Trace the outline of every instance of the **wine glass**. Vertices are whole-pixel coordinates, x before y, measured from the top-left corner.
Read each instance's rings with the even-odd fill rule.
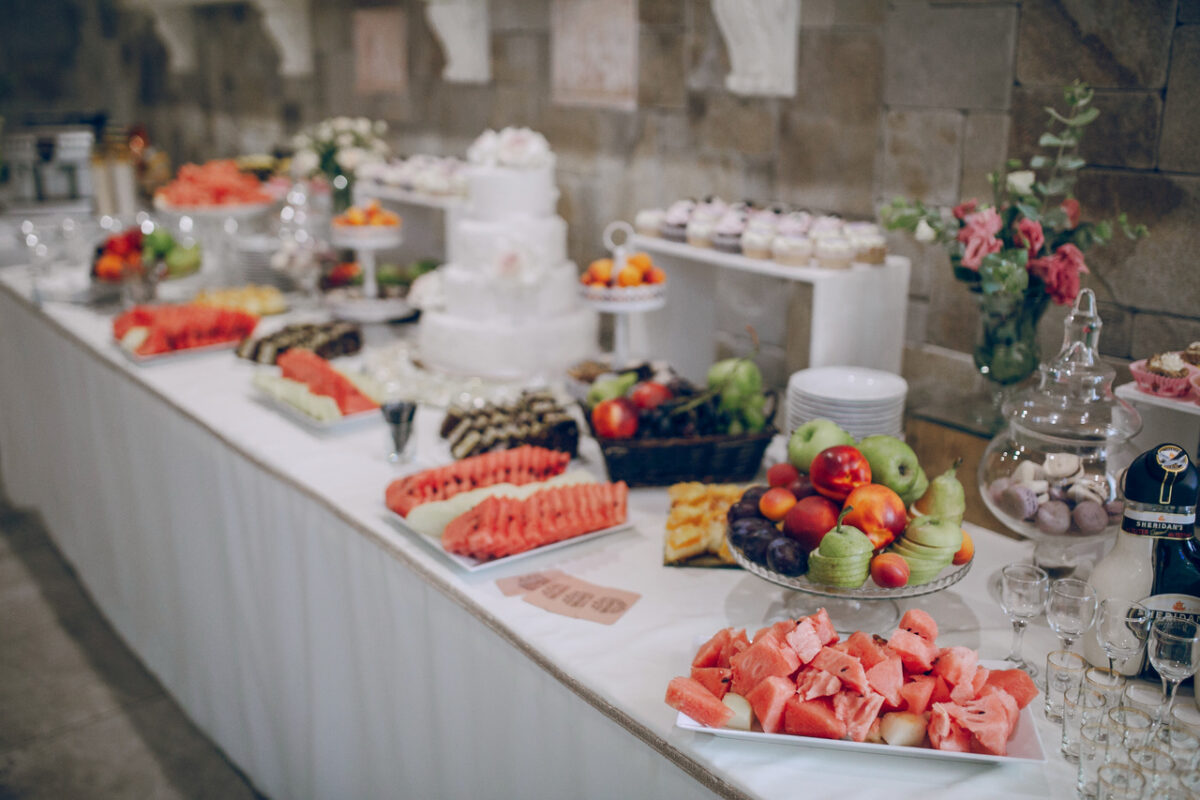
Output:
[[[1092,627],[1095,621],[1098,605],[1097,593],[1086,581],[1070,578],[1065,578],[1051,582],[1046,610],[1048,624],[1061,640],[1063,650],[1070,650],[1076,639]]]
[[[1027,564],[1009,564],[1002,569],[1001,580],[1001,607],[1013,623],[1013,637],[1010,652],[1007,658],[1033,677],[1037,675],[1037,667],[1024,660],[1021,654],[1024,632],[1029,620],[1042,613],[1046,605],[1049,586],[1049,575],[1041,568]]]
[[[1190,619],[1174,616],[1165,616],[1155,620],[1150,627],[1148,649],[1149,660],[1162,678],[1164,703],[1158,715],[1159,721],[1169,719],[1174,702],[1177,687],[1182,680],[1195,673],[1200,666],[1200,625]]]
[[[1115,659],[1125,660],[1138,655],[1145,643],[1149,632],[1150,622],[1150,612],[1139,603],[1118,598],[1109,598],[1102,601],[1099,606],[1097,620],[1097,637],[1108,658],[1108,671],[1111,676],[1116,676]]]

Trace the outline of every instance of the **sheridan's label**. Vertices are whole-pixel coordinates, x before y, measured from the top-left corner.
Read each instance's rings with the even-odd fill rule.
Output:
[[[1166,512],[1155,507],[1127,501],[1122,523],[1122,530],[1132,534],[1159,538],[1180,539],[1192,538],[1196,518],[1195,506],[1178,512]]]

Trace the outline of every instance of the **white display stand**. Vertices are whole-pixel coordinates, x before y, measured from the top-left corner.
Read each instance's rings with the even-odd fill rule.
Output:
[[[780,279],[783,291],[788,283],[808,284],[812,291],[794,301],[789,315],[786,347],[789,371],[822,366],[862,366],[900,373],[903,349],[911,262],[902,256],[888,256],[884,265],[855,264],[844,270],[789,266],[638,234],[633,241],[634,248],[646,251],[667,274],[669,290],[664,310],[646,316],[647,335],[654,344],[653,352],[692,380],[703,381],[716,351],[701,344],[714,341],[716,331],[717,280],[720,270],[736,270]]]
[[[1142,418],[1143,424],[1141,432],[1132,439],[1133,444],[1140,452],[1165,442],[1173,442],[1186,448],[1194,461],[1200,461],[1200,406],[1191,400],[1166,398],[1148,394],[1139,390],[1134,382],[1117,386],[1113,393],[1136,407]]]
[[[465,197],[450,195],[437,195],[415,192],[374,182],[361,180],[354,183],[354,202],[360,205],[372,199],[396,206],[404,221],[405,235],[404,256],[414,258],[436,258],[446,262],[452,261],[454,256],[452,231],[466,205]]]

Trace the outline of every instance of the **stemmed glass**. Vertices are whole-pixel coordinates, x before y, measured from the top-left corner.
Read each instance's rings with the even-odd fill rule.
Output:
[[[1196,672],[1200,663],[1200,625],[1190,619],[1174,616],[1157,618],[1150,627],[1148,649],[1149,660],[1162,678],[1164,702],[1158,717],[1160,721],[1169,720],[1178,683]]]
[[[1070,650],[1076,639],[1091,628],[1096,618],[1098,603],[1096,592],[1086,581],[1070,578],[1065,578],[1051,582],[1046,611],[1048,624],[1061,640],[1063,650]]]
[[[1118,598],[1108,598],[1100,603],[1097,619],[1097,637],[1108,658],[1108,673],[1115,679],[1117,674],[1114,668],[1116,659],[1126,660],[1139,654],[1146,641],[1150,625],[1150,615],[1148,610],[1139,603]]]
[[[1037,675],[1037,667],[1024,660],[1021,654],[1024,632],[1029,620],[1037,616],[1045,609],[1049,586],[1049,575],[1041,568],[1027,564],[1009,564],[1002,569],[1001,586],[1001,607],[1013,623],[1013,637],[1010,652],[1007,658],[1033,677]]]

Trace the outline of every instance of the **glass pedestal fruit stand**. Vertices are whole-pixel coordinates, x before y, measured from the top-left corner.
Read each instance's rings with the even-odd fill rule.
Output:
[[[336,318],[361,323],[376,323],[402,318],[412,313],[412,309],[403,299],[380,297],[376,273],[376,252],[393,249],[401,245],[404,240],[400,226],[365,226],[357,227],[341,226],[334,224],[332,228],[330,242],[333,247],[354,250],[363,275],[363,296],[359,298],[330,299],[327,304]]]
[[[582,300],[597,311],[614,315],[612,366],[619,368],[631,363],[631,316],[661,309],[666,305],[665,283],[623,287],[582,286],[581,291]],[[618,221],[610,224],[604,231],[604,243],[612,254],[615,275],[624,266],[629,255],[628,248],[634,234],[632,227],[626,223]],[[623,234],[619,243],[614,239],[617,233]]]

